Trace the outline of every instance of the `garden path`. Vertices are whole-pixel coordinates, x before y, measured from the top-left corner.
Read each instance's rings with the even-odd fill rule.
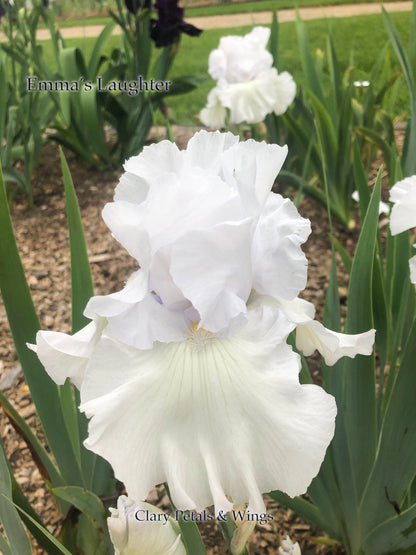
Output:
[[[266,24],[271,23],[272,11],[263,12],[232,14],[185,18],[188,22],[204,30],[216,28],[226,28],[257,24]],[[380,13],[382,4],[374,3],[362,3],[358,4],[352,4],[325,6],[305,7],[298,10],[301,18],[305,20],[335,17],[350,17],[356,15],[362,15]],[[87,25],[62,28],[61,33],[64,38],[97,37],[102,30],[104,25]],[[391,12],[412,11],[412,1],[396,1],[383,3],[386,10]],[[295,9],[287,9],[278,11],[278,18],[279,22],[295,21],[297,12]],[[37,33],[38,40],[46,40],[50,37],[48,29],[40,29]],[[8,40],[4,34],[0,32],[0,42]],[[121,30],[118,26],[112,34],[120,34]]]

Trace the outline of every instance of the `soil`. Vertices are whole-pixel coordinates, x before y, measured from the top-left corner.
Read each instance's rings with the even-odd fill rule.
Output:
[[[42,329],[70,332],[70,270],[68,236],[62,178],[57,144],[50,143],[43,150],[41,163],[33,175],[34,208],[30,208],[23,199],[18,199],[11,207],[12,218],[19,249]],[[67,151],[67,158],[75,185],[84,225],[96,294],[106,294],[121,289],[126,279],[135,267],[134,262],[115,240],[101,218],[102,207],[111,200],[121,171],[97,171],[86,166]],[[255,555],[277,555],[280,540],[287,535],[299,543],[304,554],[344,553],[342,546],[324,547],[313,539],[326,535],[265,496],[268,509],[274,516],[274,520],[265,526],[258,526],[250,541],[250,554]],[[14,430],[2,412],[0,418],[0,430],[16,479],[51,532],[58,535],[60,519],[52,497],[44,486],[39,473],[24,443]],[[311,220],[313,232],[304,249],[309,261],[309,280],[303,296],[317,306],[318,318],[322,316],[323,304],[330,268],[329,232],[327,215],[324,209],[309,198],[305,198],[298,207],[301,214]],[[42,436],[38,420],[20,369],[9,330],[4,306],[0,303],[0,387],[31,426]],[[211,555],[221,555],[227,552],[218,525],[207,522],[200,526]],[[347,230],[335,222],[335,236],[352,253],[356,244],[358,229]],[[152,491],[148,500],[168,511],[168,499],[161,488]],[[183,147],[196,129],[184,128],[175,131],[177,142]],[[320,383],[320,370],[318,358],[311,358],[312,375],[316,382]],[[340,283],[341,303],[346,304],[347,286],[345,274]],[[44,552],[33,548],[36,553]],[[290,191],[282,191],[286,196]]]

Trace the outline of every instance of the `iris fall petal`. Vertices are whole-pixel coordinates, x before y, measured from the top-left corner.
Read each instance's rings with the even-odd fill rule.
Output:
[[[71,336],[64,333],[51,331],[39,331],[36,336],[36,345],[27,344],[29,348],[36,352],[46,371],[56,383],[60,385],[64,384],[69,377],[76,387],[80,388],[89,358],[95,345],[100,338],[103,330],[106,324],[104,319],[98,318],[90,323],[78,332]]]
[[[186,341],[167,344],[155,343],[152,350],[144,351],[133,349],[108,338],[102,340],[92,355],[81,390],[82,409],[91,420],[86,445],[110,461],[118,478],[123,481],[132,498],[144,499],[155,484],[168,482],[175,506],[181,509],[200,509],[215,503],[216,510],[229,510],[232,502],[249,502],[250,511],[265,512],[261,493],[278,488],[293,496],[304,492],[317,472],[333,434],[336,409],[334,399],[317,386],[298,384],[299,358],[284,341],[293,327],[284,314],[262,297],[248,305],[248,324],[231,338],[220,338],[205,330],[191,327]]]

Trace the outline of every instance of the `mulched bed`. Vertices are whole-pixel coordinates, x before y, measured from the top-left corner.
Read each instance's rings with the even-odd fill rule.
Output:
[[[70,273],[68,236],[63,188],[58,149],[55,144],[49,144],[44,149],[40,166],[36,169],[33,179],[35,207],[30,209],[24,200],[19,200],[11,206],[12,217],[20,253],[40,320],[42,329],[70,332]],[[105,204],[112,200],[114,189],[122,170],[102,172],[86,167],[69,152],[67,157],[78,196],[92,268],[96,294],[106,294],[120,289],[129,275],[136,267],[131,258],[115,240],[101,218],[101,211]],[[277,555],[280,539],[289,534],[292,540],[300,542],[303,554],[346,553],[341,546],[328,548],[314,542],[313,538],[324,534],[299,518],[291,511],[268,499],[267,503],[268,511],[273,513],[274,520],[263,527],[258,526],[250,541],[250,554],[255,555]],[[60,519],[52,497],[46,489],[25,445],[1,412],[0,417],[0,431],[17,480],[52,533],[58,534]],[[322,315],[323,304],[330,268],[330,248],[327,215],[323,208],[310,199],[304,199],[299,207],[300,213],[311,220],[313,232],[304,249],[309,261],[309,281],[303,296],[315,304],[319,319]],[[0,303],[0,386],[14,405],[41,437],[41,431],[29,393],[21,374],[8,326],[4,306]],[[202,532],[211,555],[221,555],[227,552],[219,527],[214,523],[201,523]],[[358,228],[347,230],[335,222],[335,234],[342,244],[352,253],[356,245]],[[151,493],[148,500],[166,510],[170,509],[164,490],[160,488]],[[340,284],[341,302],[346,305],[347,281],[340,264]],[[177,142],[183,146],[196,129],[185,128],[177,136]],[[311,357],[311,368],[314,379],[319,383],[320,379],[319,359]],[[35,553],[43,552],[34,547]]]

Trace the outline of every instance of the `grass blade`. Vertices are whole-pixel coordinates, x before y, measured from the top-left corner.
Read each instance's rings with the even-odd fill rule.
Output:
[[[31,555],[32,551],[29,540],[15,507],[10,499],[12,495],[11,479],[2,441],[0,440],[0,520],[8,539],[8,543],[10,547],[10,553],[13,555]]]
[[[103,51],[104,45],[108,39],[111,35],[115,26],[115,21],[110,21],[104,28],[96,40],[94,46],[88,65],[87,74],[85,77],[92,79],[96,77],[99,69]]]
[[[308,87],[319,100],[320,102],[324,103],[324,98],[320,79],[316,70],[316,66],[311,54],[312,50],[309,43],[305,24],[301,18],[297,14],[296,27],[300,49],[302,66],[303,72],[306,77],[306,82]]]
[[[206,550],[197,525],[196,523],[190,520],[185,520],[182,515],[181,511],[178,511],[178,518],[176,519],[180,527],[182,540],[189,555],[206,555]],[[175,512],[176,508],[172,501],[169,489],[166,483],[164,486],[172,507]],[[189,511],[185,511],[185,514],[190,515]]]
[[[70,551],[69,551],[51,534],[50,534],[48,530],[41,525],[34,519],[22,509],[13,503],[12,501],[8,500],[11,503],[16,506],[17,509],[43,534],[47,539],[51,541],[54,546],[64,555],[72,555]]]
[[[406,491],[413,480],[416,466],[416,451],[414,447],[416,440],[416,404],[414,400],[414,393],[416,389],[416,375],[414,364],[416,357],[416,324],[415,322],[403,353],[401,365],[387,407],[381,431],[380,440],[378,447],[378,456],[366,490],[366,494],[363,503],[363,515],[369,520],[365,523],[369,532],[377,522],[391,518],[396,513],[391,501],[393,500],[400,505]]]
[[[0,404],[12,425],[25,442],[31,453],[32,457],[38,468],[43,479],[48,483],[55,486],[62,485],[63,481],[62,477],[50,457],[46,450],[35,435],[30,427],[14,408],[0,390]]]
[[[359,355],[352,359],[345,359],[344,364],[344,400],[346,408],[345,415],[345,422],[350,454],[355,476],[355,481],[357,494],[363,491],[375,457],[377,436],[375,385],[375,365],[373,357]],[[348,309],[345,329],[345,333],[351,334],[365,332],[373,327],[372,293],[373,279],[373,266],[378,227],[380,194],[381,188],[381,172],[379,172],[360,236],[351,271],[350,283],[348,295]]]
[[[406,555],[413,555],[416,542],[416,505],[413,506],[399,515],[397,514],[373,530],[371,534],[366,538],[363,544],[363,551],[366,553],[386,553]]]
[[[93,284],[87,249],[80,212],[72,179],[65,157],[61,148],[60,153],[65,192],[70,242],[72,302],[72,330],[74,334],[90,321],[82,315],[88,301],[93,294]],[[75,392],[75,403],[72,397],[72,390],[66,393],[67,401],[72,423],[71,427],[73,440],[80,458],[81,466],[84,470],[86,483],[97,494],[108,494],[112,492],[114,482],[110,465],[100,457],[87,449],[82,445],[82,441],[87,437],[88,422],[85,415],[79,413],[76,407],[79,393]]]
[[[26,342],[34,343],[36,334],[40,327],[16,244],[9,212],[5,189],[0,170],[0,235],[2,239],[0,243],[0,287],[14,341],[21,365],[41,422],[58,465],[65,479],[73,483],[82,483],[80,471],[72,447],[70,439],[67,433],[60,402],[59,389],[49,377],[35,354],[27,348]]]

